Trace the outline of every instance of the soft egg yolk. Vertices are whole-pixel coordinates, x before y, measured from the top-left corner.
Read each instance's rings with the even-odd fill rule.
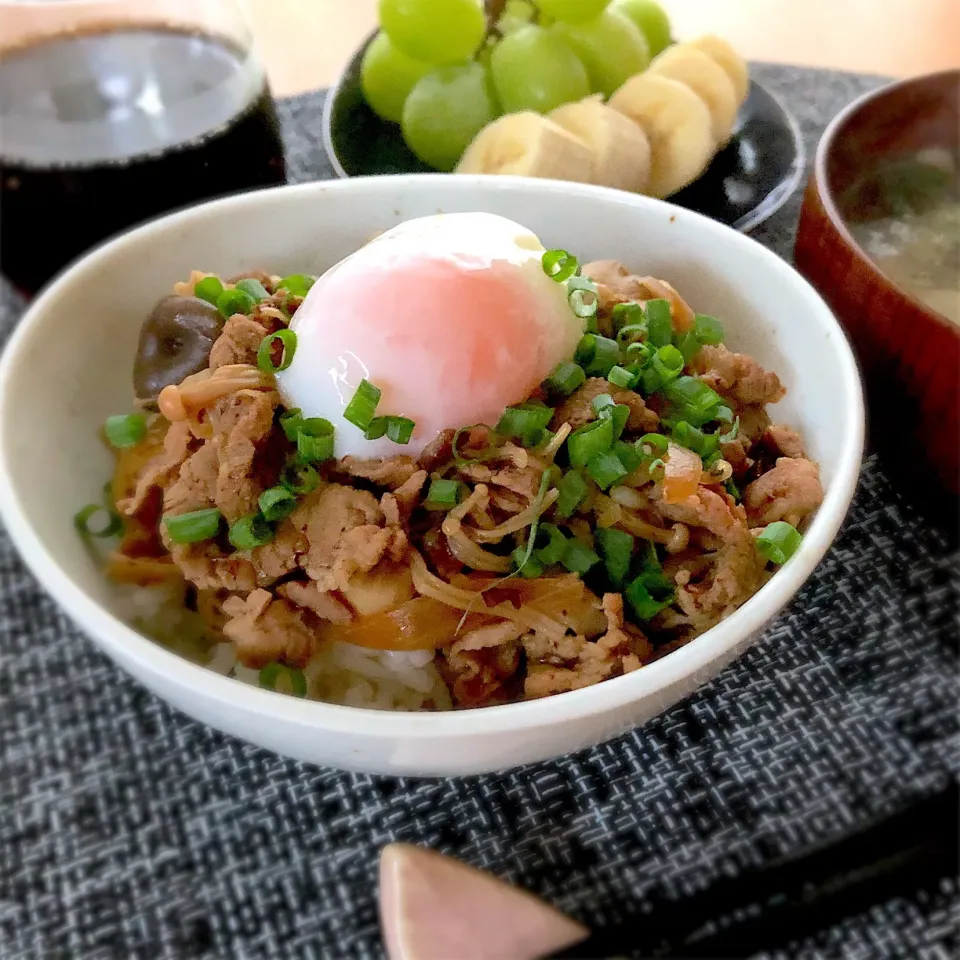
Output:
[[[326,417],[336,426],[336,456],[374,457],[408,453],[415,456],[442,430],[480,423],[495,425],[506,407],[526,399],[562,360],[572,357],[584,326],[568,305],[566,287],[545,276],[541,262],[543,248],[533,234],[509,220],[481,213],[430,217],[400,225],[335,266],[316,282],[290,325],[298,336],[293,364],[277,377],[285,402],[306,416]],[[403,447],[385,438],[370,441],[342,415],[362,378],[382,390],[377,415],[401,415],[416,421],[412,441]]]

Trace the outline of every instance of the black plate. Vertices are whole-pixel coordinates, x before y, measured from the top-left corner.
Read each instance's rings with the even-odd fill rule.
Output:
[[[736,128],[731,140],[696,181],[669,198],[671,202],[703,214],[744,232],[772,215],[785,202],[800,180],[804,165],[803,143],[795,120],[776,97],[753,80],[746,99],[740,108]],[[422,162],[404,144],[399,126],[379,118],[367,105],[360,86],[361,58],[372,36],[359,49],[327,96],[323,118],[324,147],[337,174],[343,177],[434,171]]]

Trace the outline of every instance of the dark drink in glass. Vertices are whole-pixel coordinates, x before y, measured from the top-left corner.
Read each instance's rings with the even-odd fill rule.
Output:
[[[285,166],[276,113],[262,70],[250,51],[225,38],[191,29],[128,23],[45,37],[7,50],[0,57],[0,269],[19,290],[32,294],[60,269],[105,238],[156,215],[211,197],[284,182]]]

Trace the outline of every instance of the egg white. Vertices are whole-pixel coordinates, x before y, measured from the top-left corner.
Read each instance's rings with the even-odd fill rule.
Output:
[[[415,337],[416,308],[448,311],[450,323],[463,322],[456,304],[437,304],[425,288],[421,303],[378,302],[377,334],[368,316],[358,315],[351,302],[357,284],[373,271],[406,271],[416,273],[424,264],[439,263],[469,274],[483,270],[522,289],[532,307],[524,315],[525,328],[517,333],[529,343],[542,377],[572,354],[584,325],[570,310],[565,287],[546,276],[542,268],[543,246],[533,232],[506,218],[480,212],[436,215],[402,222],[331,268],[315,283],[290,323],[298,344],[291,365],[276,376],[286,406],[301,409],[303,416],[327,418],[336,429],[335,455],[368,458],[408,454],[416,457],[441,429],[472,424],[470,398],[452,393],[461,388],[450,379],[458,364],[470,363],[468,357],[443,355],[436,342],[425,342],[394,352],[384,344],[384,323]],[[403,415],[419,424],[409,445],[399,445],[386,438],[366,440],[361,430],[343,417],[344,411],[363,378],[384,390],[377,414]],[[453,398],[466,419],[461,423],[446,423],[443,409]],[[406,397],[405,409],[394,409],[390,397],[399,391]],[[525,396],[504,396],[502,407],[524,400]]]

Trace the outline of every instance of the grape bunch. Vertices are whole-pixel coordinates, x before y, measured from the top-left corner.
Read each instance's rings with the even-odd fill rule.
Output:
[[[598,93],[607,98],[629,78],[644,70],[652,59],[671,43],[669,20],[654,0],[490,0],[486,7],[482,0],[379,0],[380,32],[364,53],[360,82],[367,102],[380,117],[400,125],[405,142],[422,161],[441,171],[452,171],[478,133],[501,115],[532,111],[543,114]]]

